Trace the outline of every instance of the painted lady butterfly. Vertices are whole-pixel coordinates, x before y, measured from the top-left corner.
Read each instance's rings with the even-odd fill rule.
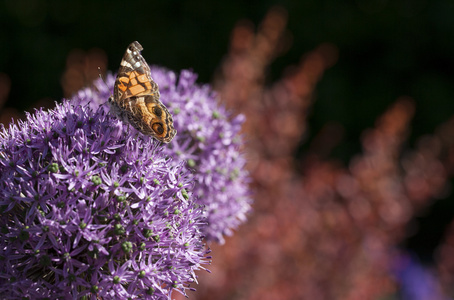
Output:
[[[139,52],[144,48],[136,41],[129,45],[122,59],[115,84],[113,97],[109,97],[109,102],[113,111],[123,120],[129,122],[132,126],[145,135],[150,135],[162,142],[169,143],[177,133],[173,126],[173,118],[165,106],[160,100],[160,95],[158,85],[152,79],[149,67],[145,60]]]

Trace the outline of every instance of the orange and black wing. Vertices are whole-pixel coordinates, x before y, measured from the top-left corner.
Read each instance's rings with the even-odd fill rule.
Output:
[[[175,135],[176,131],[173,126],[173,118],[163,103],[159,100],[160,96],[158,85],[152,80],[150,69],[145,60],[139,52],[144,48],[137,42],[133,42],[128,47],[121,62],[114,89],[114,95],[112,103],[115,110],[122,118],[128,121],[131,125],[144,134],[152,136],[165,143],[169,143]]]
[[[159,92],[158,85],[152,80],[149,67],[145,60],[139,52],[144,48],[136,41],[129,45],[121,62],[115,85],[114,93],[114,97],[120,106],[123,106],[125,99],[136,96],[150,95],[157,100],[159,99]]]

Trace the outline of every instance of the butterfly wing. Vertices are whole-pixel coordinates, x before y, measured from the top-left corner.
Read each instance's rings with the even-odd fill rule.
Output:
[[[173,126],[173,118],[165,106],[159,99],[160,95],[158,86],[151,77],[150,68],[140,53],[143,47],[136,41],[129,45],[122,59],[116,81],[114,91],[114,99],[113,99],[115,110],[134,127],[144,134],[151,135],[157,139],[165,143],[169,143],[175,135],[176,131]]]
[[[123,106],[126,99],[134,96],[151,95],[154,99],[159,100],[160,95],[158,86],[151,77],[150,69],[140,52],[144,48],[136,41],[129,45],[122,59],[115,85],[114,94],[120,105]]]
[[[173,124],[173,118],[167,109],[160,101],[156,101],[153,97],[149,95],[143,96],[136,96],[128,98],[128,107],[125,111],[130,124],[141,132],[147,135],[151,135],[162,142],[169,143],[176,134]]]

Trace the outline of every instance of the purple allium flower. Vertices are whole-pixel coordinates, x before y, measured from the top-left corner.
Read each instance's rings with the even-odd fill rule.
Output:
[[[178,132],[174,139],[164,150],[167,155],[173,158],[175,162],[182,160],[187,161],[190,168],[195,171],[194,178],[195,185],[193,191],[197,198],[198,203],[204,206],[208,223],[202,227],[202,231],[208,240],[213,240],[223,243],[225,235],[232,235],[232,229],[237,228],[244,221],[251,207],[251,202],[248,184],[249,176],[245,169],[245,158],[242,152],[243,141],[240,134],[241,127],[245,117],[241,115],[234,117],[227,112],[225,108],[218,103],[218,98],[208,85],[202,86],[196,84],[197,75],[187,69],[181,72],[178,81],[176,74],[165,69],[151,66],[151,75],[160,87],[161,99],[173,116],[175,128]],[[90,102],[95,107],[102,105],[111,94],[115,81],[115,76],[107,75],[106,84],[99,80],[95,82],[96,90],[88,88],[79,92],[73,99],[78,103],[85,103]],[[104,106],[105,111],[109,110],[108,104]]]
[[[84,296],[88,299],[168,299],[173,289],[185,294],[191,283],[196,281],[195,270],[203,268],[208,259],[199,228],[205,221],[201,206],[194,202],[191,190],[194,179],[183,163],[170,160],[156,140],[129,130],[128,126],[102,109],[93,110],[87,106],[73,105],[66,101],[49,111],[40,110],[28,115],[26,121],[0,130],[0,279],[0,296],[7,299],[78,298]]]

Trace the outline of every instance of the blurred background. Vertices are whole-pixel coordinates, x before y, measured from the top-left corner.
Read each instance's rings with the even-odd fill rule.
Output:
[[[222,103],[235,112],[247,115],[244,132],[255,200],[254,211],[248,222],[222,245],[213,244],[212,274],[201,273],[197,291],[190,295],[192,299],[451,299],[454,293],[454,239],[452,177],[454,169],[454,2],[450,0],[262,1],[112,1],[0,0],[0,122],[6,125],[36,107],[52,107],[54,102],[68,97],[106,72],[116,72],[127,45],[136,39],[144,46],[143,55],[149,63],[166,67],[177,72],[189,68],[199,74],[199,83],[210,83],[219,93]]]

